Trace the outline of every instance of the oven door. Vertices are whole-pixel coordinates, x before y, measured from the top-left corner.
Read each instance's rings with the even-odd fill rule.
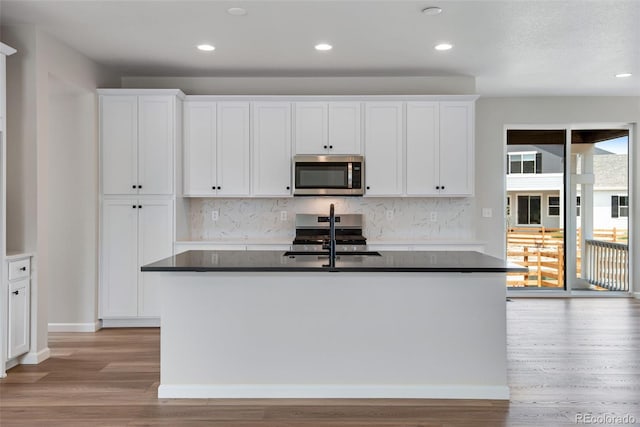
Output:
[[[363,189],[361,184],[362,168],[362,162],[353,160],[359,160],[357,156],[295,156],[294,161],[294,195],[298,196],[303,195],[363,195]]]

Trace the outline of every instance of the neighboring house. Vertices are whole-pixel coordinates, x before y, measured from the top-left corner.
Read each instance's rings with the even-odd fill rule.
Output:
[[[531,227],[562,228],[564,223],[564,181],[564,147],[560,145],[507,145],[507,176],[506,180],[507,196],[507,227]],[[593,155],[594,186],[593,191],[594,208],[593,229],[628,229],[628,156],[624,154],[615,154],[595,148]],[[583,208],[582,199],[578,188],[576,200],[576,212],[579,217]]]

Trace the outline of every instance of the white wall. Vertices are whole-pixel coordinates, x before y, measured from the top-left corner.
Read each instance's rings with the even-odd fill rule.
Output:
[[[49,79],[49,132],[48,179],[49,235],[48,244],[50,289],[48,301],[49,323],[91,323],[95,321],[95,310],[97,274],[98,220],[97,176],[96,172],[98,160],[97,145],[92,143],[96,124],[93,92],[69,84],[51,75]]]
[[[292,77],[143,77],[131,76],[122,78],[122,88],[178,88],[188,95],[406,95],[471,94],[475,93],[475,78],[462,76],[450,77]]]
[[[36,252],[36,271],[32,286],[32,353],[41,354],[47,349],[47,330],[49,322],[93,323],[97,318],[97,177],[97,107],[96,87],[117,85],[119,77],[110,70],[97,64],[40,30],[30,25],[2,27],[3,39],[20,49],[21,55],[15,55],[8,71],[8,84],[11,88],[10,102],[22,105],[22,113],[9,116],[9,125],[18,131],[12,133],[12,144],[23,147],[15,151],[9,161],[24,165],[18,174],[12,174],[8,179],[10,202],[25,207],[8,219],[9,240],[15,248]],[[76,254],[66,246],[70,242],[81,245],[88,257],[92,259],[71,283],[63,283],[60,267],[71,265]],[[59,234],[59,219],[66,214],[86,219],[93,232],[86,233],[87,222],[72,224],[71,238],[67,240]],[[90,94],[88,98],[76,99],[85,111],[78,118],[75,114],[81,106],[70,106],[60,94],[60,85],[75,88],[76,93]],[[70,196],[67,189],[62,190],[61,186],[73,179],[76,183],[84,182],[86,186],[79,189],[77,203],[64,203]],[[55,120],[62,120],[72,128],[63,131],[55,124]],[[49,294],[56,297],[49,313]],[[72,153],[82,147],[73,159],[62,154]],[[64,135],[72,136],[70,141],[64,141]],[[84,160],[89,164],[76,164]]]

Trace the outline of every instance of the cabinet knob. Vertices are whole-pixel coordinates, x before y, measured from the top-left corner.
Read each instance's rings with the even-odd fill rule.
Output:
[[[370,188],[370,186],[366,186],[366,189],[369,190]]]
[[[136,185],[132,185],[132,188],[135,189],[138,187]]]
[[[138,205],[138,208],[141,209],[142,209],[143,206],[142,205]]]
[[[445,186],[441,186],[441,189],[444,190],[445,188]]]
[[[138,185],[138,189],[142,189],[142,185]]]
[[[15,291],[11,292],[15,295],[19,295],[19,290],[17,290]]]
[[[287,186],[286,189],[289,190],[290,190],[290,186]]]
[[[217,188],[214,186],[212,186],[212,190],[215,190]]]
[[[324,145],[323,148],[326,149],[329,147],[326,145]]]
[[[27,270],[26,266],[21,267],[19,270],[22,271],[26,271]]]
[[[132,208],[135,209],[136,207],[136,205],[132,205]]]
[[[438,190],[440,189],[440,186],[438,186],[434,187]]]
[[[217,186],[217,190],[221,190],[221,186]]]
[[[329,145],[329,149],[333,149],[333,146],[331,145]]]

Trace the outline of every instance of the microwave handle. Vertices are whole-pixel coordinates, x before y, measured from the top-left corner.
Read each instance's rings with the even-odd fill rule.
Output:
[[[347,175],[348,184],[347,188],[352,189],[353,187],[353,164],[352,162],[348,162],[348,177]]]

